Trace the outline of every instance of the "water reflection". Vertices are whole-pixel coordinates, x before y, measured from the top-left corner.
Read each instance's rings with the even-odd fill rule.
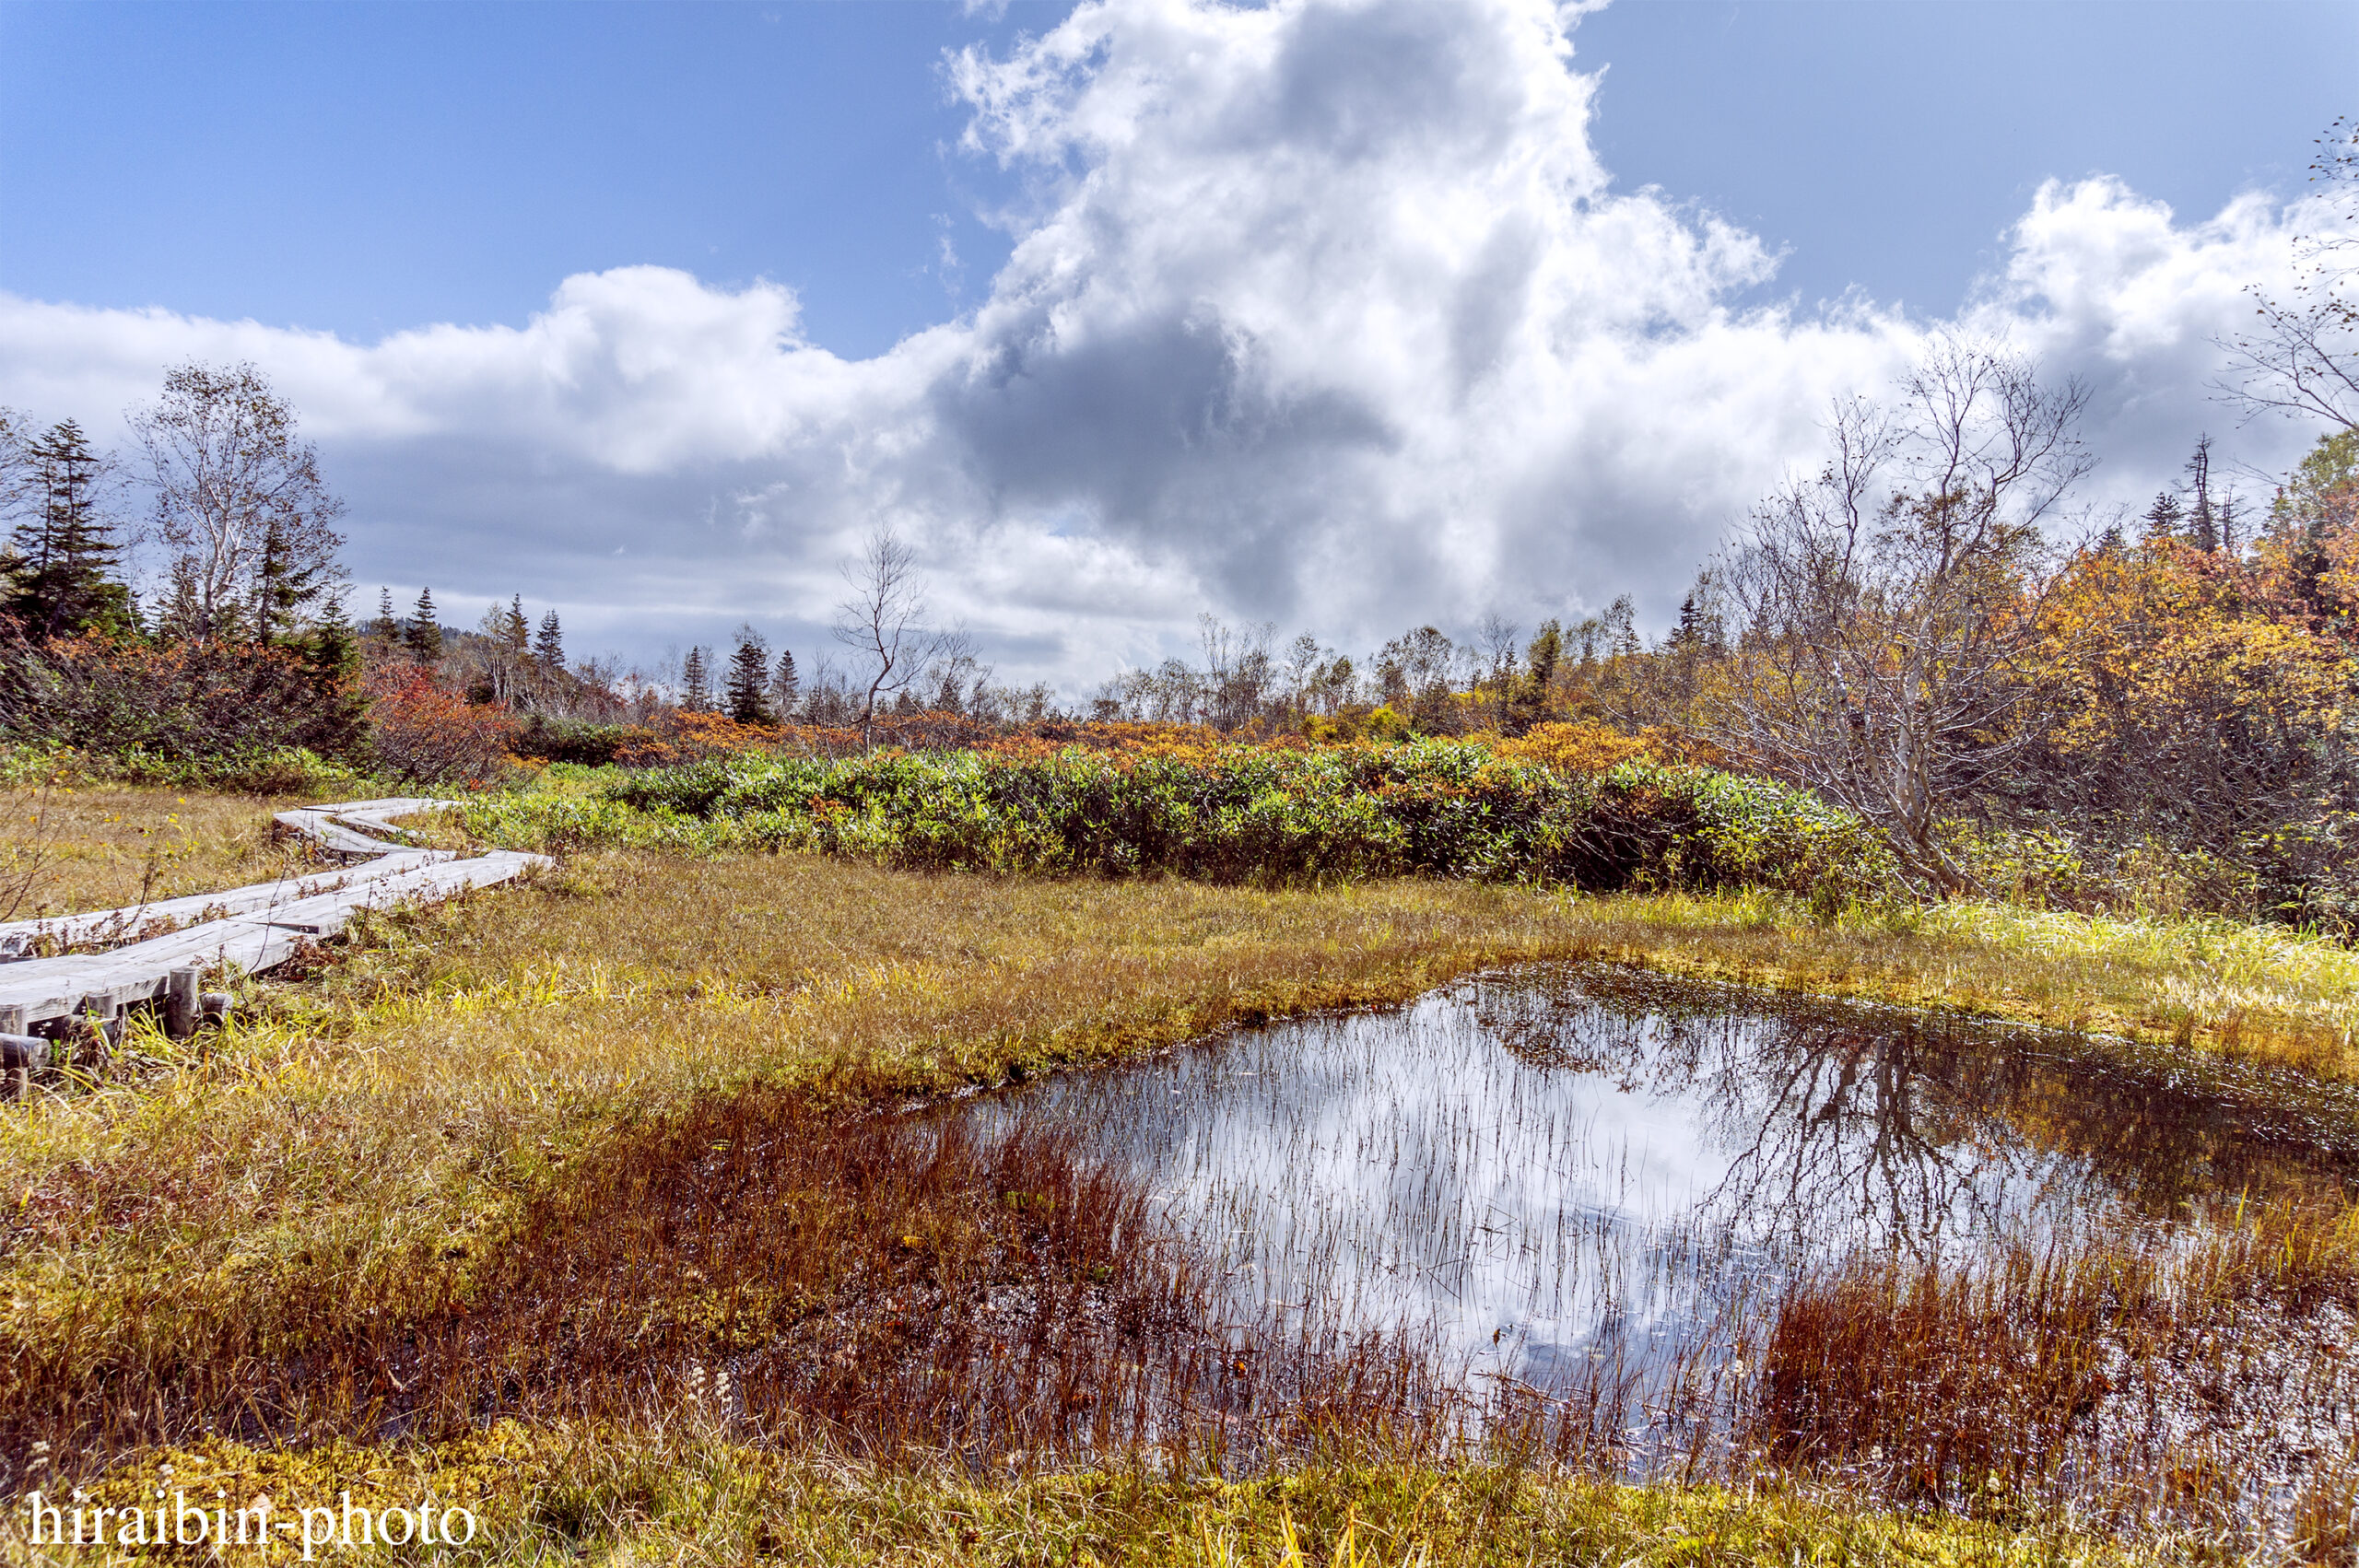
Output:
[[[1066,1125],[1104,1157],[1131,1166],[1153,1188],[1162,1223],[1190,1236],[1223,1273],[1231,1319],[1254,1333],[1407,1331],[1472,1373],[1559,1388],[1605,1364],[1639,1380],[1661,1375],[1800,1270],[1869,1247],[1964,1262],[2004,1238],[2080,1225],[2155,1223],[2193,1190],[2341,1178],[2346,1155],[2298,1128],[2243,1116],[2234,1082],[2192,1083],[2043,1039],[1872,1008],[1784,1001],[1758,991],[1683,983],[1597,965],[1526,970],[1449,988],[1400,1011],[1277,1024],[1133,1064],[1066,1074],[973,1108],[986,1121],[1038,1115]]]

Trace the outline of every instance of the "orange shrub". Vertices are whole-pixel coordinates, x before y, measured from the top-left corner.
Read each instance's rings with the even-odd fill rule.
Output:
[[[1539,723],[1521,736],[1496,741],[1494,749],[1496,755],[1532,760],[1564,774],[1598,774],[1633,758],[1660,765],[1692,764],[1719,766],[1723,759],[1708,743],[1653,725],[1634,734],[1592,721]]]
[[[426,783],[462,783],[479,786],[493,780],[506,768],[519,725],[512,717],[495,708],[472,704],[440,687],[429,673],[417,669],[380,668],[369,676],[370,743],[378,767],[388,774]]]

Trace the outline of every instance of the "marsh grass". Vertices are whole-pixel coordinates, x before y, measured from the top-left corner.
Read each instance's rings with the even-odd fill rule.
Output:
[[[2126,1531],[2158,1531],[2214,1541],[2222,1551],[2339,1561],[2350,1547],[2359,1386],[2348,1348],[2359,1296],[2359,1249],[2352,1211],[2298,1203],[2212,1202],[2183,1227],[2142,1230],[2112,1227],[2014,1245],[1967,1267],[1887,1255],[1852,1258],[1787,1290],[1758,1344],[1759,1375],[1743,1416],[1743,1445],[1774,1466],[1848,1476],[1885,1503],[2016,1518],[2043,1510]]]
[[[265,1492],[285,1505],[432,1494],[476,1509],[484,1522],[478,1550],[464,1553],[381,1547],[367,1560],[393,1562],[458,1560],[489,1563],[649,1562],[730,1567],[753,1562],[921,1568],[1522,1568],[1537,1563],[1788,1568],[1792,1564],[2095,1565],[2129,1560],[2101,1539],[1870,1508],[1803,1488],[1634,1487],[1510,1465],[1409,1466],[1312,1461],[1285,1475],[1238,1482],[1115,1465],[1007,1480],[937,1465],[880,1469],[822,1455],[759,1449],[730,1439],[699,1406],[684,1403],[663,1422],[628,1426],[571,1422],[534,1430],[508,1422],[442,1445],[323,1445],[299,1452],[214,1441],[147,1455],[92,1487],[92,1501],[149,1504],[158,1484],[243,1501]],[[18,1515],[0,1524],[6,1561],[29,1562]],[[291,1561],[291,1550],[236,1561]]]
[[[274,840],[269,813],[301,802],[60,782],[21,784],[0,790],[0,919],[18,919],[133,905],[298,874],[311,863],[299,845]]]
[[[773,1510],[683,1501],[674,1520],[608,1469],[560,1510],[593,1536],[731,1562],[744,1519],[777,1517],[776,1551],[816,1561],[1034,1561],[937,1531],[926,1512],[1034,1510],[1053,1539],[1123,1544],[1137,1561],[1285,1562],[1268,1492],[1203,1493],[1142,1474],[1109,1505],[1082,1479],[929,1480],[910,1457],[974,1438],[978,1408],[1003,1424],[969,1450],[1086,1455],[1118,1436],[1117,1415],[1158,1410],[1091,1377],[1188,1391],[1210,1455],[1255,1377],[1206,1361],[1182,1258],[1117,1258],[1109,1241],[1129,1200],[1050,1143],[957,1155],[873,1111],[1309,1010],[1393,1002],[1469,972],[1529,960],[1580,958],[2080,1026],[2349,1077],[2353,967],[2342,949],[2278,935],[1966,908],[1821,911],[1766,895],[1590,897],[1430,880],[1263,890],[1167,881],[1020,881],[784,855],[705,859],[592,853],[513,893],[373,919],[299,982],[250,985],[237,1026],[186,1045],[135,1025],[135,1076],[12,1108],[0,1147],[0,1335],[10,1348],[0,1398],[15,1485],[26,1485],[33,1441],[90,1477],[159,1443],[284,1439],[303,1453],[393,1436],[369,1454],[443,1453],[433,1434],[513,1412],[529,1445],[596,1429],[643,1467],[681,1439],[650,1426],[693,1408],[751,1476],[792,1473]],[[1629,1523],[1719,1504],[1525,1477],[1516,1507],[1382,1538],[1380,1561],[1507,1562],[1582,1539],[1647,1561],[1785,1561],[1785,1544],[1851,1542],[1864,1560],[1953,1550],[1966,1537],[1799,1502],[1728,1503],[1748,1545]],[[1379,1450],[1322,1459],[1321,1444],[1368,1412],[1392,1411],[1408,1448],[1436,1430],[1414,1361],[1327,1353],[1260,1383],[1338,1418],[1290,1439],[1345,1514],[1394,1484]],[[190,799],[214,885],[249,879],[268,850],[255,802]],[[1878,1431],[1837,1379],[1808,1418],[1838,1469]],[[1977,1548],[2045,1554],[2060,1537],[2047,1524],[1972,1537]],[[1972,1311],[1920,1311],[1923,1343],[1966,1344]],[[1426,1461],[1428,1495],[1473,1500],[1491,1482]],[[528,1556],[569,1535],[520,1515],[504,1551]],[[735,1363],[762,1332],[812,1352],[769,1367]],[[1155,1356],[1124,1357],[1123,1313],[1162,1325]],[[1027,1354],[1025,1402],[971,1398]],[[1866,1281],[1859,1301],[1909,1301],[1906,1281]],[[543,1483],[508,1477],[495,1490],[517,1508]],[[811,1499],[826,1496],[869,1522],[839,1527]],[[111,814],[147,812],[177,797],[135,794]],[[116,827],[93,792],[80,832]],[[2324,1491],[2306,1505],[2324,1533],[2336,1515]]]
[[[129,1053],[161,1069],[92,1094],[49,1096],[13,1114],[0,1161],[0,1194],[15,1195],[0,1267],[9,1340],[34,1362],[176,1376],[202,1344],[267,1345],[276,1325],[375,1315],[395,1320],[473,1290],[542,1196],[585,1181],[694,1106],[765,1085],[830,1106],[886,1104],[1153,1047],[1278,1014],[1394,1000],[1475,969],[1529,959],[1606,956],[1704,974],[1959,994],[1972,977],[2006,975],[2020,1002],[2033,966],[1954,936],[1783,923],[1778,906],[1731,899],[1576,899],[1496,887],[1410,882],[1270,893],[1173,882],[1037,882],[911,873],[799,856],[705,860],[592,855],[517,893],[381,919],[313,979],[256,991],[252,1022],[188,1047],[135,1031]],[[2098,977],[2127,1002],[2146,994],[2125,965]]]

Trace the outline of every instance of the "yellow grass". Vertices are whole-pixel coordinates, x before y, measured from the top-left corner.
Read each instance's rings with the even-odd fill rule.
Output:
[[[132,787],[62,784],[0,790],[0,921],[112,907],[270,880],[301,862],[299,848],[272,842],[270,813],[299,802],[243,796],[175,792]]]
[[[181,1048],[150,1033],[134,1040],[133,1071],[96,1093],[51,1096],[7,1113],[0,1141],[0,1199],[13,1220],[0,1270],[0,1331],[11,1344],[92,1366],[158,1364],[301,1316],[388,1314],[468,1278],[533,1198],[669,1108],[759,1080],[839,1099],[886,1100],[1096,1059],[1306,1008],[1391,1002],[1485,966],[1551,958],[1614,958],[1684,973],[1963,1009],[2220,1047],[2347,1077],[2359,966],[2344,948],[2227,926],[2141,924],[1967,906],[1813,922],[1800,907],[1764,896],[1584,898],[1555,892],[1423,882],[1267,892],[1191,883],[1006,881],[792,857],[695,860],[617,852],[583,858],[528,886],[371,923],[320,974],[248,989],[247,1016],[226,1035]],[[85,790],[52,819],[120,879],[145,826],[191,844],[174,874],[219,885],[267,873],[266,808],[252,800]],[[936,1528],[951,1504],[918,1483],[797,1474],[808,1561],[853,1562],[889,1548],[909,1562],[1003,1561]],[[1594,1544],[1640,1562],[1786,1560],[1786,1542],[1828,1539],[1823,1512],[1738,1509],[1755,1545],[1723,1554],[1696,1547],[1677,1493],[1601,1510],[1594,1488],[1562,1506],[1623,1521]],[[1125,1561],[1275,1562],[1271,1507],[1133,1487],[1121,1529],[1175,1542]],[[1043,1484],[977,1495],[977,1509],[1047,1509],[1074,1541],[1089,1539],[1093,1493]],[[1427,1541],[1430,1562],[1518,1561],[1563,1539],[1493,1510],[1508,1554],[1488,1556],[1477,1532]],[[1891,1523],[1860,1538],[1863,1561],[1957,1561],[1958,1539]],[[624,1528],[671,1561],[734,1561],[722,1538]],[[76,903],[122,902],[121,883],[92,871]],[[1367,1561],[1413,1561],[1418,1536],[1395,1532]]]
[[[148,1036],[149,1070],[96,1094],[56,1096],[12,1114],[0,1147],[0,1192],[18,1195],[17,1237],[0,1266],[17,1337],[70,1332],[82,1353],[124,1349],[117,1334],[164,1344],[220,1316],[266,1315],[282,1293],[358,1289],[400,1298],[508,1217],[613,1131],[619,1118],[760,1078],[864,1099],[925,1093],[1171,1042],[1236,1024],[1313,1008],[1392,1001],[1478,968],[1540,958],[1606,957],[1702,975],[2233,1043],[2338,1074],[2349,1070],[2352,956],[2341,949],[2260,934],[1970,909],[1820,926],[1775,901],[1740,896],[1599,898],[1426,881],[1273,893],[1182,883],[1012,882],[795,857],[687,861],[617,852],[586,858],[537,884],[380,924],[319,978],[266,989],[263,1012],[192,1056]],[[231,865],[244,842],[236,827],[210,853]],[[204,821],[228,824],[231,809],[205,802]]]
[[[886,1473],[734,1447],[695,1410],[666,1432],[530,1431],[504,1422],[476,1438],[423,1451],[329,1445],[300,1455],[216,1443],[147,1457],[96,1489],[93,1500],[152,1509],[158,1487],[210,1502],[217,1489],[233,1509],[266,1492],[283,1515],[309,1506],[412,1507],[425,1494],[475,1514],[480,1562],[512,1563],[581,1561],[733,1567],[756,1561],[910,1568],[1034,1568],[1040,1563],[1155,1568],[1522,1568],[1536,1562],[1705,1568],[1803,1563],[1961,1565],[2107,1564],[2126,1560],[2118,1550],[2084,1539],[1942,1517],[1851,1509],[1824,1496],[1713,1488],[1634,1487],[1479,1466],[1448,1469],[1311,1465],[1285,1477],[1233,1482],[1165,1480],[1133,1470],[1052,1475],[998,1483],[936,1473]],[[0,1561],[29,1562],[21,1512],[0,1527]],[[427,1552],[319,1549],[319,1561],[428,1561]],[[294,1562],[300,1554],[289,1545],[269,1555],[232,1549],[232,1562]]]

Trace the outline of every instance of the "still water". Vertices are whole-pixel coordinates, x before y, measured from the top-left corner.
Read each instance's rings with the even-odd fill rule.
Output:
[[[2190,1196],[2343,1179],[2358,1115],[2327,1088],[2289,1111],[2284,1086],[2220,1068],[2201,1078],[2085,1041],[1585,965],[1530,968],[1463,982],[1396,1011],[1315,1018],[1255,1028],[1133,1063],[1069,1072],[970,1106],[987,1126],[1036,1117],[1070,1129],[1093,1154],[1131,1169],[1152,1190],[1159,1224],[1187,1238],[1220,1281],[1221,1307],[1239,1334],[1408,1335],[1465,1374],[1550,1389],[1599,1372],[1649,1383],[1712,1341],[1729,1354],[1731,1326],[1768,1305],[1797,1274],[1867,1248],[1968,1263],[2010,1238],[2052,1236],[2079,1225],[2167,1230]]]

